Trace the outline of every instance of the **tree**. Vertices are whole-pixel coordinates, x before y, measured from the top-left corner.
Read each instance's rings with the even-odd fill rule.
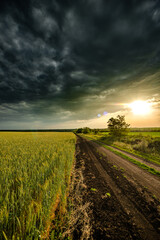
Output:
[[[94,129],[93,132],[94,134],[98,134],[99,133],[99,129]]]
[[[91,129],[87,127],[86,127],[82,129],[82,133],[86,134],[91,132]]]
[[[111,135],[115,136],[119,136],[126,135],[129,130],[129,128],[130,124],[127,124],[125,120],[125,116],[118,115],[116,118],[113,118],[113,117],[109,119],[107,123],[108,123],[108,127],[110,134]]]
[[[82,133],[82,130],[84,129],[80,128],[74,131],[77,133]]]
[[[86,134],[91,132],[92,130],[90,128],[86,127],[82,128],[80,128],[74,131],[76,133],[82,133]]]

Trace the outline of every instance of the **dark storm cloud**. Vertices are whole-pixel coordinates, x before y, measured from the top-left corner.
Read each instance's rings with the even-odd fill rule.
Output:
[[[58,111],[71,112],[73,117],[75,112],[79,113],[78,118],[82,117],[81,108],[89,108],[87,117],[91,117],[96,113],[96,109],[104,106],[107,102],[119,96],[125,100],[126,93],[123,88],[130,89],[129,85],[140,86],[135,88],[142,94],[157,93],[159,90],[159,78],[150,77],[152,82],[148,82],[146,77],[154,75],[158,70],[160,62],[160,5],[158,0],[147,0],[142,1],[130,0],[132,1],[79,0],[75,1],[69,0],[24,1],[16,0],[0,1],[0,101],[2,114],[12,118],[11,110],[6,110],[11,106],[16,104],[15,117],[23,110],[23,114],[30,117],[35,114],[39,115],[43,114],[47,116],[50,112],[59,117]],[[124,92],[122,97],[118,91]]]

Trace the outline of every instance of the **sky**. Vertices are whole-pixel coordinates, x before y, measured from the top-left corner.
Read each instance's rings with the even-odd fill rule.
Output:
[[[156,0],[120,0],[30,0],[0,0],[0,129],[20,129],[73,128],[83,127],[102,128],[107,127],[107,122],[110,117],[115,117],[119,114],[126,116],[126,120],[133,127],[160,127],[160,121],[160,1]],[[153,105],[149,114],[137,116],[126,105],[137,100],[147,101]]]

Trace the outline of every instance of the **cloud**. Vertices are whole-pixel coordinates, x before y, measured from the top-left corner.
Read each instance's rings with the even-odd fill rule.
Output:
[[[22,114],[29,119],[33,116],[42,116],[46,121],[54,114],[54,122],[58,121],[58,116],[63,122],[65,113],[68,119],[92,119],[98,114],[98,110],[110,112],[121,110],[117,103],[133,98],[138,95],[145,98],[159,92],[159,75],[158,68],[160,60],[160,48],[159,44],[160,38],[160,6],[157,1],[146,0],[141,2],[135,1],[121,1],[115,0],[109,1],[101,0],[97,1],[93,0],[80,1],[64,0],[28,1],[8,0],[0,2],[0,104],[7,113],[1,112],[1,116],[11,119]],[[12,111],[7,107],[12,105]],[[16,114],[13,110],[13,105],[16,109]],[[27,108],[22,104],[24,103],[28,106]]]

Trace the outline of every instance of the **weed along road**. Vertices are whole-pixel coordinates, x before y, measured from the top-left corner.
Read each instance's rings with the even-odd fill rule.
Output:
[[[118,240],[123,239],[127,240],[131,239],[160,240],[160,206],[159,202],[160,196],[160,178],[142,169],[130,162],[102,147],[97,144],[78,136],[77,137],[77,143],[76,147],[77,151],[76,158],[79,165],[83,163],[83,167],[82,172],[84,180],[85,188],[83,195],[84,204],[90,203],[90,209],[88,209],[91,226],[91,235],[89,239],[111,239]],[[80,236],[80,230],[78,230]]]

